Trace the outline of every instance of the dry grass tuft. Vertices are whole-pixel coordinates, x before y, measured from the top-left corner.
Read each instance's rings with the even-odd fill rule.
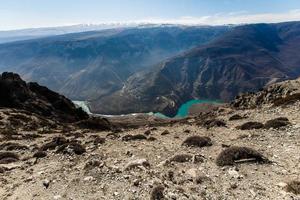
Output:
[[[15,150],[25,150],[29,149],[28,146],[24,145],[22,145],[18,143],[6,142],[8,143],[4,143],[0,144],[0,150],[12,151]]]
[[[61,136],[53,138],[51,142],[44,144],[41,148],[42,151],[53,150],[57,147],[67,143],[70,142],[67,139]]]
[[[15,153],[11,152],[0,152],[0,164],[6,164],[18,161],[19,160],[19,156]]]
[[[208,129],[215,127],[226,127],[226,123],[222,120],[215,119],[211,119],[206,121],[205,121],[203,125]]]
[[[300,93],[296,93],[296,94],[289,95],[285,97],[277,99],[273,102],[273,106],[281,106],[288,105],[300,100]]]
[[[74,153],[78,155],[80,155],[86,152],[86,150],[84,146],[76,142],[68,142],[70,143],[66,143],[58,147],[58,148],[56,152],[58,153],[62,153],[67,154]]]
[[[43,151],[36,151],[38,152],[34,153],[33,157],[36,158],[43,158],[47,156],[47,152]]]
[[[164,186],[160,185],[159,185],[155,187],[154,187],[150,195],[151,195],[150,198],[150,200],[163,200],[164,198],[164,188],[165,190]]]
[[[247,122],[242,125],[235,128],[238,128],[236,129],[245,130],[260,129],[264,127],[264,124],[263,124],[259,122]]]
[[[187,154],[177,154],[179,155],[175,155],[168,160],[171,162],[179,162],[177,163],[191,162],[193,159],[193,155]]]
[[[233,165],[237,163],[248,162],[264,162],[268,161],[264,156],[257,151],[247,147],[238,147],[234,146],[226,149],[220,153],[216,160],[216,164],[219,166]]]
[[[236,115],[232,115],[229,119],[229,121],[233,121],[238,120],[245,119],[246,117],[238,115],[239,114],[234,114]]]
[[[290,125],[290,123],[288,119],[284,117],[280,117],[280,118],[273,119],[266,122],[264,126],[265,129],[269,129],[271,128],[278,129],[278,128]]]
[[[126,135],[122,137],[122,140],[125,141],[141,140],[147,140],[147,137],[145,135],[141,134],[136,134],[138,135]]]
[[[191,136],[186,139],[185,140],[182,144],[183,145],[191,147],[200,147],[211,146],[212,144],[212,142],[210,138],[208,137],[195,136]]]
[[[171,133],[167,130],[165,130],[160,134],[163,135],[167,135]]]
[[[295,194],[298,195],[300,194],[300,181],[292,181],[290,182],[289,182],[285,188],[287,192],[290,192]]]

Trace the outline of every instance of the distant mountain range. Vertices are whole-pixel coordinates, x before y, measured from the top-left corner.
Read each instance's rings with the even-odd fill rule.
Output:
[[[150,67],[168,58],[190,49],[196,46],[207,43],[212,40],[228,31],[228,27],[198,27],[164,26],[162,27],[112,29],[101,31],[96,31],[70,34],[2,44],[0,47],[0,66],[0,71],[13,71],[21,74],[24,79],[32,81],[36,81],[54,90],[64,94],[74,100],[87,100],[93,102],[122,88],[127,78],[136,72]]]
[[[138,25],[136,24],[124,24],[114,23],[110,23],[108,24],[82,24],[66,26],[54,27],[36,28],[22,29],[18,30],[0,31],[0,43],[3,43],[19,41],[39,38],[65,34],[81,32],[94,31],[104,30],[107,29],[120,28],[133,27]]]
[[[158,111],[170,115],[175,115],[179,106],[189,100],[194,99],[220,99],[226,101],[230,100],[236,95],[242,92],[249,91],[254,91],[261,88],[267,84],[287,79],[292,79],[300,75],[300,57],[298,56],[300,52],[300,23],[296,22],[294,23],[268,24],[258,24],[241,26],[237,27],[206,45],[198,47],[167,60],[156,66],[148,70],[135,74],[128,79],[124,87],[120,90],[111,95],[94,102],[94,110],[101,113],[121,113]]]
[[[287,79],[292,79],[300,75],[300,57],[296,56],[300,53],[300,22],[290,22],[275,24],[259,24],[235,26],[218,26],[214,27],[206,26],[197,27],[175,26],[167,26],[117,29],[70,34],[4,44],[0,45],[0,71],[16,71],[26,79],[36,81],[64,94],[70,98],[77,100],[89,100],[92,111],[104,114],[116,114],[138,112],[161,112],[168,115],[174,115],[181,104],[191,99],[220,99],[228,101],[241,92],[257,90],[267,84]]]

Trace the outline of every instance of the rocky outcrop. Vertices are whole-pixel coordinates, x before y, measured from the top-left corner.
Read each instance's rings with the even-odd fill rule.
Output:
[[[286,81],[269,85],[259,91],[255,93],[248,93],[242,94],[238,96],[231,102],[231,106],[237,108],[241,109],[245,109],[254,108],[269,104],[270,105],[278,105],[283,104],[289,101],[289,99],[299,96],[297,100],[300,100],[300,78],[299,78],[295,80]],[[278,103],[281,102],[283,103]]]
[[[21,79],[19,75],[14,73],[4,72],[0,77],[0,107],[22,109],[45,117],[50,118],[56,121],[67,122],[75,122],[81,120],[87,119],[89,116],[80,108],[76,108],[74,104],[70,100],[65,97],[42,86],[36,83],[27,83]]]

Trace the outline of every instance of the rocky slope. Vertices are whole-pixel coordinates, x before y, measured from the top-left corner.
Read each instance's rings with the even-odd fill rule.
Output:
[[[123,88],[111,95],[96,100],[91,103],[93,110],[102,113],[114,113],[147,112],[161,112],[168,115],[174,115],[181,104],[191,99],[221,99],[225,101],[230,100],[239,93],[249,91],[255,91],[269,84],[282,80],[296,78],[300,73],[300,59],[296,56],[300,51],[299,47],[300,37],[300,22],[289,22],[291,23],[269,24],[259,24],[240,26],[234,28],[223,36],[215,40],[208,44],[192,50],[163,62],[159,65],[149,70],[134,75],[129,78]]]
[[[263,199],[294,200],[300,197],[299,163],[300,127],[300,101],[295,101],[284,106],[265,106],[253,109],[237,109],[227,105],[181,120],[167,120],[163,123],[154,118],[145,120],[140,116],[129,119],[112,119],[113,123],[122,122],[127,124],[127,128],[119,131],[101,131],[79,128],[71,124],[40,128],[35,130],[27,131],[22,126],[15,129],[4,129],[8,126],[12,127],[8,119],[17,114],[18,110],[12,111],[8,108],[0,108],[1,135],[0,152],[0,195],[3,200],[18,199],[113,199],[117,200],[130,199],[149,199],[153,200],[170,199],[190,200],[199,199]],[[136,128],[128,128],[130,124],[134,124],[139,121],[140,126]],[[23,112],[23,118],[31,116]]]
[[[70,100],[59,94],[52,91],[45,87],[39,85],[39,84],[30,82],[29,84],[22,80],[18,74],[5,72],[0,76],[0,107],[12,108],[19,109],[45,117],[55,119],[53,120],[59,121],[72,122],[79,121],[85,119],[89,117],[82,109],[76,108],[74,104]]]
[[[282,105],[292,103],[300,99],[300,78],[299,78],[295,80],[291,80],[274,84],[271,85],[264,88],[260,91],[255,93],[247,93],[237,96],[231,104],[233,107],[240,108],[251,108],[260,107],[266,105]]]

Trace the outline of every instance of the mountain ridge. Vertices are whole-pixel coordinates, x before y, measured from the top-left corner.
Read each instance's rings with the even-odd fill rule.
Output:
[[[258,90],[267,84],[288,79],[292,79],[299,76],[299,69],[300,60],[294,56],[300,49],[294,44],[299,44],[299,22],[288,23],[272,24],[258,24],[239,26],[208,44],[201,47],[195,48],[181,55],[171,58],[154,68],[149,72],[145,72],[131,76],[127,81],[122,90],[93,103],[96,105],[92,108],[100,113],[113,112],[125,113],[134,111],[139,112],[148,112],[150,111],[159,112],[173,116],[180,105],[191,99],[221,99],[226,101],[230,100],[236,95],[242,92]],[[107,106],[105,108],[98,106],[103,103]],[[295,52],[286,57],[287,52]]]

